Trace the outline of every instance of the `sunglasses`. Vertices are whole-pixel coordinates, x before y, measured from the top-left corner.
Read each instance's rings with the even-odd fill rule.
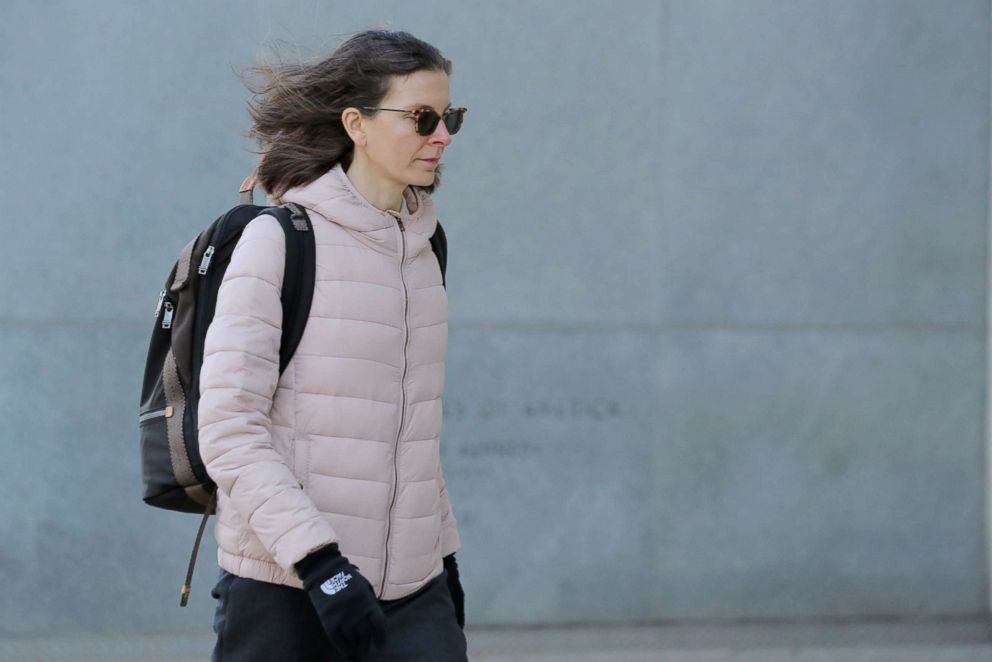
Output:
[[[422,136],[429,136],[434,132],[442,116],[432,109],[424,109],[410,110],[370,107],[361,107],[365,110],[400,112],[414,115],[417,133]],[[443,120],[448,133],[452,135],[456,134],[462,126],[464,114],[468,108],[462,107],[447,109],[443,115]]]

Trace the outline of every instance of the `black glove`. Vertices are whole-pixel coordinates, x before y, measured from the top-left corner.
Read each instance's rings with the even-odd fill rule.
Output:
[[[330,641],[343,657],[357,656],[360,660],[367,654],[373,640],[378,645],[383,645],[386,637],[386,619],[370,584],[346,558],[342,556],[335,542],[313,552],[295,565],[310,599],[314,606]]]
[[[448,588],[455,606],[456,618],[459,626],[464,629],[465,616],[464,615],[464,592],[459,577],[458,567],[456,562],[454,553],[443,558],[443,562],[444,568],[447,572],[447,582]]]

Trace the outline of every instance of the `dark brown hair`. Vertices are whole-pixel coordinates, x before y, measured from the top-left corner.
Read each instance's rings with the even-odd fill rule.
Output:
[[[433,46],[404,31],[369,30],[351,36],[328,57],[315,63],[262,63],[249,69],[249,74],[261,75],[261,81],[253,82],[246,76],[245,83],[253,94],[249,109],[252,125],[248,136],[258,141],[260,160],[255,173],[259,183],[267,192],[278,197],[291,188],[312,182],[338,163],[347,169],[352,162],[354,146],[341,121],[341,112],[348,107],[377,107],[388,92],[391,78],[425,70],[437,70],[450,75],[452,64]],[[431,194],[440,183],[441,167],[439,163],[433,184],[421,188]],[[359,111],[367,117],[378,111]]]

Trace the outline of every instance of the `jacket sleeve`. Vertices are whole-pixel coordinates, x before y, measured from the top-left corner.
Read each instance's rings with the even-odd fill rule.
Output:
[[[459,534],[457,528],[457,521],[454,516],[450,503],[443,475],[441,463],[439,457],[437,472],[440,491],[442,522],[442,539],[441,543],[442,547],[441,553],[443,558],[457,551],[461,547]]]
[[[218,292],[215,314],[206,334],[201,372],[198,426],[200,451],[208,473],[281,568],[292,571],[294,564],[312,551],[338,539],[330,523],[323,518],[270,440],[270,412],[278,383],[282,317],[281,292],[286,251],[284,230],[273,216],[260,216],[247,225],[232,255]]]

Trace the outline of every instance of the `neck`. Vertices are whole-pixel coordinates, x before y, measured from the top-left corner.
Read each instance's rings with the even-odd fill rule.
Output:
[[[354,186],[373,206],[383,211],[389,210],[400,211],[402,204],[402,195],[405,185],[385,178],[371,162],[365,158],[363,153],[356,149],[352,162],[345,173]]]

